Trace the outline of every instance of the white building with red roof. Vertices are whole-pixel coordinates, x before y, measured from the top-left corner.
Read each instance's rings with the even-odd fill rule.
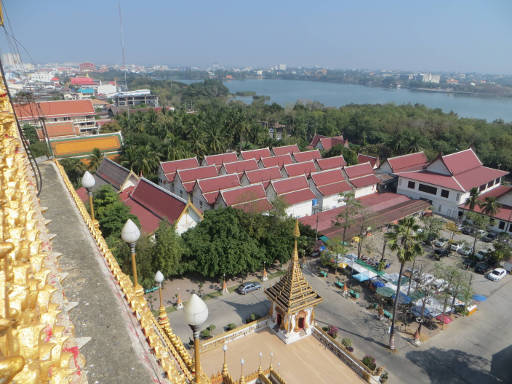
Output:
[[[426,156],[423,151],[418,152],[389,158],[382,162],[378,168],[377,173],[397,174],[401,172],[410,171],[416,171],[420,170],[424,168],[428,165],[428,160]]]
[[[345,166],[346,166],[346,162],[344,159],[343,155],[338,155],[340,156],[336,156],[328,158],[320,158],[316,159],[317,168],[320,170],[325,170],[337,168],[341,168]]]
[[[272,180],[266,190],[266,194],[269,201],[274,202],[278,197],[287,205],[286,214],[292,217],[304,217],[312,214],[313,210],[313,201],[317,198],[311,190],[305,175],[300,175],[293,177],[285,178],[276,180]]]
[[[375,169],[379,167],[380,165],[380,161],[378,157],[374,156],[367,155],[358,153],[357,158],[358,164],[364,163],[369,161],[373,169]]]
[[[301,175],[305,175],[309,177],[310,173],[318,171],[317,170],[314,160],[304,161],[306,162],[288,164],[284,165],[281,172],[284,177],[291,177]]]
[[[258,183],[262,183],[265,190],[272,180],[278,179],[282,178],[279,165],[274,167],[264,168],[253,170],[245,171],[241,178],[241,185],[246,185]]]
[[[177,170],[182,169],[187,169],[199,167],[199,163],[196,157],[191,158],[183,159],[163,162],[160,162],[158,173],[158,177],[159,185],[171,191],[175,191],[174,185],[174,181],[176,174]]]
[[[313,138],[310,144],[310,147],[323,151],[329,151],[333,147],[340,144],[345,147],[349,146],[348,140],[345,140],[342,135],[338,136],[330,137],[316,134]]]
[[[355,196],[357,198],[365,196],[377,192],[377,184],[379,183],[379,179],[375,175],[373,168],[369,162],[366,163],[349,166],[344,167],[343,170],[346,177],[354,188]]]
[[[229,152],[227,153],[218,154],[212,155],[206,155],[203,160],[202,163],[203,166],[208,165],[214,165],[218,166],[219,170],[224,163],[228,163],[235,162],[239,160],[237,155],[236,152]]]
[[[188,194],[191,194],[197,180],[218,176],[217,170],[216,166],[212,165],[213,166],[208,166],[192,168],[188,169],[181,169],[177,170],[176,175],[174,181],[174,193],[179,196],[183,198],[188,198]]]
[[[268,147],[266,148],[257,149],[253,150],[241,151],[241,156],[243,160],[252,159],[260,160],[263,157],[270,157],[273,155]]]
[[[259,167],[262,168],[267,168],[275,166],[279,166],[281,169],[284,165],[288,164],[292,164],[293,162],[293,158],[292,160],[291,154],[282,154],[284,155],[280,155],[271,157],[265,157],[261,158],[258,162]]]
[[[212,209],[218,197],[220,190],[227,189],[240,186],[240,181],[237,174],[226,174],[228,175],[223,175],[197,180],[193,189],[192,198],[194,205],[203,211],[210,209]]]
[[[277,147],[273,147],[272,150],[274,156],[278,156],[286,154],[292,154],[296,152],[300,152],[300,150],[297,144],[292,144],[294,145],[289,145]]]
[[[295,162],[302,162],[319,159],[322,157],[319,150],[315,149],[317,150],[313,150],[301,152],[296,152],[292,154],[292,156]]]
[[[215,204],[215,209],[219,208],[232,207],[237,209],[241,209],[247,212],[258,213],[268,212],[273,208],[269,201],[268,201],[262,183],[254,184],[227,189],[220,191],[219,195]]]
[[[341,168],[311,173],[309,184],[312,191],[315,194],[318,201],[319,210],[323,211],[339,207],[345,204],[340,197],[340,194],[352,190],[352,186],[348,183],[343,174]]]
[[[507,232],[512,235],[512,186],[499,185],[499,186],[491,189],[479,195],[478,200],[482,204],[488,196],[496,199],[498,208],[495,214],[489,217],[494,220],[491,221],[492,229],[497,232]],[[462,203],[459,207],[459,209],[463,214],[469,211],[469,204]],[[473,211],[482,214],[482,207],[476,204]]]
[[[219,170],[220,175],[237,173],[240,178],[246,170],[247,171],[259,169],[257,160],[253,158],[245,160],[237,161],[230,163],[224,163]]]
[[[509,173],[508,172],[483,166],[473,149],[469,149],[443,156],[439,156],[422,170],[399,172],[397,192],[408,196],[414,199],[425,199],[432,203],[433,212],[456,219],[463,213],[459,211],[459,206],[465,203],[472,188],[477,188],[481,194],[485,193],[501,185],[501,178]]]

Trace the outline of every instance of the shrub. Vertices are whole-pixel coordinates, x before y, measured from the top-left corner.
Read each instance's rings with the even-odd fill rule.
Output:
[[[226,331],[228,331],[232,330],[236,328],[236,325],[233,323],[229,323],[225,328]]]
[[[384,372],[380,377],[380,382],[383,383],[387,382],[387,381],[389,377],[388,372]]]
[[[200,338],[207,339],[212,337],[211,334],[210,330],[208,328],[203,330],[200,333]]]
[[[366,355],[362,360],[362,363],[366,366],[371,370],[375,370],[376,367],[375,358],[372,358],[374,357]]]
[[[322,326],[322,330],[326,332],[330,329],[329,328],[328,326],[324,326],[323,328]]]
[[[213,324],[211,324],[206,328],[211,332],[213,332],[216,328],[217,327]]]
[[[338,328],[334,326],[330,325],[327,332],[329,336],[330,336],[334,339],[336,339],[338,331]]]
[[[349,338],[343,338],[341,342],[343,346],[345,346],[347,349],[351,347],[352,345],[351,339]]]
[[[246,319],[246,323],[249,323],[259,319],[260,317],[261,319],[261,316],[257,314],[253,313],[251,313]]]

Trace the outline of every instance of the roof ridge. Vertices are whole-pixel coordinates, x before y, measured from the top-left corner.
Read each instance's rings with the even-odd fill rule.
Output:
[[[409,154],[400,155],[392,157],[388,157],[386,160],[399,158],[402,157],[408,156],[416,154],[423,153],[424,155],[424,151],[417,151],[419,152],[407,153]]]
[[[248,185],[243,186],[239,186],[223,189],[218,191],[222,193],[224,192],[228,192],[233,190],[245,188],[252,187],[259,185],[261,185],[264,191],[263,184],[262,182],[258,182],[256,183],[252,183]]]
[[[195,156],[193,157],[180,159],[164,161],[160,161],[160,165],[165,164],[171,163],[173,162],[189,160],[196,159],[197,161],[197,156]]]

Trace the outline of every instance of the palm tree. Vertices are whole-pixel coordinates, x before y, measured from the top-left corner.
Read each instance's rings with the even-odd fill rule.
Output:
[[[479,205],[481,209],[482,213],[492,217],[495,216],[499,208],[496,197],[493,196],[492,196],[485,197],[485,201],[480,204]]]
[[[417,233],[419,226],[413,217],[407,217],[400,220],[398,225],[394,226],[393,230],[385,235],[390,241],[390,249],[395,252],[400,263],[400,267],[393,309],[392,322],[390,334],[389,346],[391,350],[395,350],[395,325],[397,308],[400,295],[401,279],[403,274],[403,270],[406,263],[412,261],[418,255],[422,254],[422,248]]]
[[[478,189],[479,188],[473,187],[470,191],[470,197],[466,200],[465,204],[468,205],[470,210],[473,211],[475,207],[478,203],[478,198],[480,193]]]
[[[103,159],[103,155],[99,149],[98,148],[94,148],[92,153],[90,157],[89,158],[89,162],[87,167],[89,171],[94,172],[95,172],[101,163]]]

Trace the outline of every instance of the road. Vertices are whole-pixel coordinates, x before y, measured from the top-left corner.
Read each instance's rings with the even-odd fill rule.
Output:
[[[397,341],[398,352],[391,353],[387,347],[388,339],[388,324],[377,320],[374,314],[352,301],[344,298],[321,278],[313,275],[306,269],[304,273],[312,286],[325,300],[316,309],[316,320],[337,326],[342,337],[351,337],[357,356],[371,355],[376,358],[378,365],[382,365],[390,372],[390,383],[503,383],[512,382],[512,371],[508,366],[512,360],[512,327],[507,326],[510,322],[510,304],[512,300],[512,277],[506,276],[501,282],[492,282],[479,275],[474,275],[473,285],[476,293],[486,296],[487,300],[479,304],[479,310],[472,316],[459,319],[417,348],[408,340],[398,336]],[[234,293],[207,301],[210,312],[207,324],[215,324],[217,328],[216,334],[222,332],[222,327],[232,322],[238,325],[252,312],[262,315],[267,313],[269,305],[262,290],[243,296]],[[185,341],[189,339],[191,334],[184,322],[182,310],[170,314],[172,325],[178,335]],[[274,283],[269,281],[264,286]]]

